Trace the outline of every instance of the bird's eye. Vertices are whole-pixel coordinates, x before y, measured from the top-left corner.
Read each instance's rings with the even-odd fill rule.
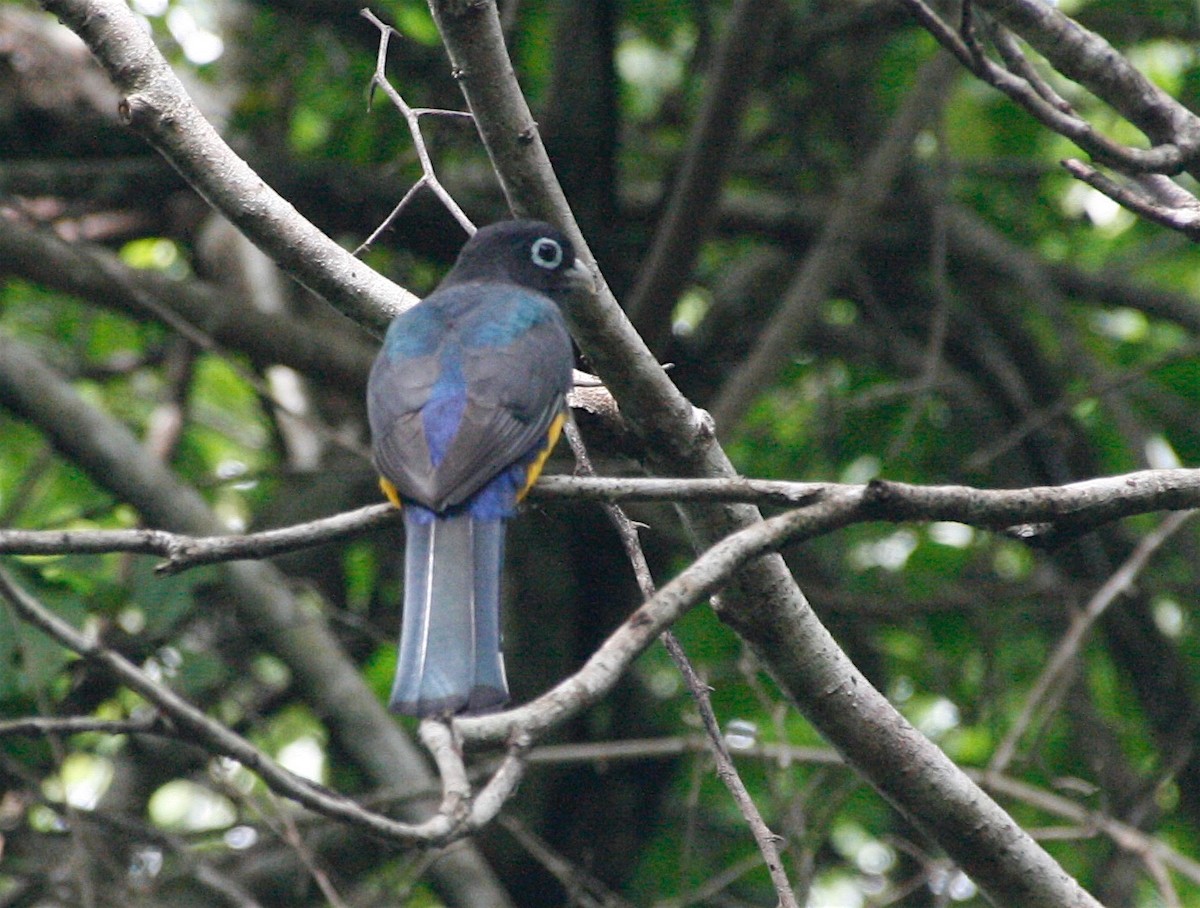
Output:
[[[549,270],[557,269],[563,260],[563,249],[560,243],[550,237],[541,237],[534,242],[531,247],[531,259],[536,266]]]

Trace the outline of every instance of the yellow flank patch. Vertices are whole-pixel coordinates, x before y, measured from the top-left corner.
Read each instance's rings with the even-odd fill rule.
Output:
[[[402,508],[402,504],[396,487],[386,478],[380,476],[379,483],[380,487],[384,493],[394,506],[398,508]]]
[[[566,413],[559,413],[549,427],[546,436],[547,443],[528,467],[526,477],[526,483],[517,496],[518,501],[523,499],[540,474],[547,459],[558,440],[565,421]]]

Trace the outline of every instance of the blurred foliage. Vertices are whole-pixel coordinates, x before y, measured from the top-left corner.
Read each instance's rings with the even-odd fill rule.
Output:
[[[1164,294],[1185,313],[1200,305],[1195,250],[1181,237],[1136,219],[1064,173],[1058,161],[1079,152],[996,93],[961,74],[865,237],[849,273],[812,314],[788,367],[760,393],[726,447],[742,473],[769,478],[1023,487],[1200,460],[1198,323],[1150,304]],[[908,718],[964,766],[985,769],[1016,722],[1068,622],[1159,519],[1147,516],[1049,551],[956,524],[854,526],[785,553],[814,606],[858,664]],[[8,843],[0,890],[3,904],[72,904],[46,883],[76,811],[97,811],[145,847],[120,853],[105,885],[151,904],[214,904],[196,861],[244,884],[263,904],[324,905],[313,867],[354,904],[441,905],[423,857],[392,854],[275,803],[249,775],[164,740],[89,734],[49,739],[0,735],[0,834]],[[790,3],[749,106],[721,210],[672,315],[677,330],[662,354],[679,385],[703,407],[753,347],[843,185],[854,179],[934,45],[884,3],[853,3]],[[12,273],[0,286],[0,331],[34,348],[89,400],[150,442],[171,412],[181,419],[161,454],[232,529],[298,522],[375,501],[359,399],[318,372],[294,377],[303,415],[298,429],[274,402],[280,380],[238,345],[200,350],[158,321],[100,299],[76,299]],[[362,241],[421,174],[407,129],[380,93],[366,103],[378,35],[349,5],[174,1],[138,4],[173,62],[214,106],[233,143],[310,218],[350,245]],[[775,905],[749,834],[705,752],[694,707],[665,651],[653,647],[614,696],[558,734],[557,743],[650,738],[689,742],[682,755],[534,765],[510,812],[579,873],[635,905]],[[1087,639],[1072,683],[1020,739],[1009,775],[1143,830],[1188,856],[1200,849],[1196,731],[1200,673],[1197,528],[1186,524]],[[787,870],[813,907],[983,905],[972,885],[847,767],[811,758],[822,742],[710,608],[696,608],[674,630],[708,684],[751,794],[786,845]],[[59,615],[118,649],[298,771],[349,791],[364,784],[276,657],[264,654],[224,609],[218,568],[161,578],[149,558],[116,555],[10,558],[5,567]],[[587,74],[596,85],[615,79],[618,219],[592,240],[618,293],[630,287],[702,101],[729,3],[614,3],[611,69]],[[510,568],[510,672],[522,690],[543,690],[581,663],[636,602],[617,546],[601,516],[534,507],[521,542],[537,548]],[[147,205],[134,182],[113,201],[0,197],[0,205],[113,249],[124,263],[183,284],[206,277],[232,297],[239,260],[204,250],[205,212],[182,188]],[[327,617],[381,699],[392,681],[400,539],[381,534],[279,560],[306,606]],[[141,519],[28,425],[0,409],[0,526],[46,529],[133,527]],[[0,720],[38,714],[130,718],[146,709],[140,699],[53,644],[0,608]],[[1200,85],[1195,3],[1064,2],[1059,6],[1108,37],[1159,85],[1191,104]],[[1032,800],[1001,799],[1026,829],[1049,827],[1048,849],[1111,908],[1167,904],[1137,858]],[[517,4],[508,39],[537,118],[563,127],[561,45],[585,2]],[[394,0],[373,7],[398,28],[388,72],[411,106],[463,108],[425,4]],[[419,293],[433,287],[462,236],[430,197],[420,196],[365,258]],[[429,116],[423,122],[440,176],[473,218],[485,223],[505,210],[470,122]],[[517,905],[587,904],[499,827],[478,840]],[[686,537],[668,508],[639,511],[655,572],[663,582],[691,557]],[[1131,130],[1088,94],[1058,78],[1054,85],[1102,130],[1129,141]],[[349,325],[309,320],[317,303],[290,289],[283,318],[365,343]],[[46,136],[47,161],[66,163],[85,140],[66,129]],[[1172,875],[1179,905],[1200,907],[1200,884]],[[272,860],[296,877],[286,892],[257,875]],[[600,445],[601,470],[618,474],[637,465]],[[569,144],[556,164],[565,175],[587,160]],[[297,822],[312,854],[288,864]],[[298,433],[320,456],[305,466]]]

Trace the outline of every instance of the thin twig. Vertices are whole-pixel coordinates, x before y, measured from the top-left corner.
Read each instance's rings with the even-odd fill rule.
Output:
[[[0,737],[61,735],[62,736],[89,733],[116,735],[135,734],[150,734],[165,735],[170,733],[169,727],[157,713],[120,720],[108,720],[87,716],[34,716],[0,722]]]
[[[666,628],[661,635],[661,639],[680,672],[699,712],[716,765],[718,776],[727,787],[750,829],[772,881],[782,908],[799,908],[794,891],[782,863],[779,846],[780,837],[770,830],[750,795],[729,751],[711,703],[710,689],[699,677],[681,645],[670,630]],[[633,569],[643,598],[648,600],[654,597],[657,590],[634,524],[618,505],[609,503],[603,506],[615,527]],[[593,475],[594,471],[581,437],[573,423],[569,422],[566,428],[566,436],[576,458],[577,470],[584,475]]]
[[[383,222],[355,251],[356,256],[368,248],[394,221],[420,188],[428,187],[442,203],[469,236],[476,232],[474,224],[438,179],[421,129],[420,120],[422,114],[452,115],[471,118],[471,113],[424,109],[415,109],[409,106],[402,96],[388,81],[386,73],[387,56],[390,38],[395,33],[393,28],[382,21],[369,9],[361,9],[360,14],[375,26],[380,33],[376,67],[371,80],[372,91],[377,87],[382,90],[404,118],[409,130],[423,175],[405,194],[401,201]]]
[[[613,892],[601,881],[583,867],[577,865],[559,853],[515,817],[505,816],[499,822],[528,854],[559,882],[568,896],[567,904],[584,908],[633,908],[630,904]]]
[[[1160,199],[1153,197],[1140,186],[1134,183],[1122,184],[1093,167],[1075,158],[1062,161],[1063,166],[1071,175],[1095,189],[1130,211],[1152,221],[1180,232],[1194,240],[1200,238],[1200,201],[1190,195],[1184,204],[1165,205]],[[1178,187],[1181,194],[1186,192],[1182,187]]]

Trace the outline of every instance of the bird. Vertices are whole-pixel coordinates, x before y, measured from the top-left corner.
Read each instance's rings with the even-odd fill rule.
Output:
[[[397,667],[388,706],[395,713],[425,718],[486,713],[502,708],[510,699],[501,647],[500,592],[506,522],[537,478],[564,425],[574,365],[573,345],[560,306],[571,294],[594,287],[591,273],[577,257],[570,239],[550,224],[533,220],[508,220],[482,227],[467,240],[454,265],[431,294],[391,322],[368,379],[367,404],[373,459],[384,493],[403,512],[405,531],[404,597]]]

